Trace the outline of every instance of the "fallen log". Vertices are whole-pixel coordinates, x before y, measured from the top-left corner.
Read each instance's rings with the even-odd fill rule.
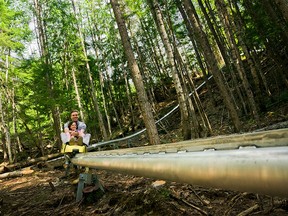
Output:
[[[56,154],[52,154],[29,160],[21,162],[0,167],[0,174],[3,173],[14,171],[14,170],[30,166],[38,163],[39,162],[46,161],[48,160],[57,158],[63,155],[62,153],[54,153]]]
[[[28,169],[24,169],[24,170],[9,172],[2,174],[0,174],[0,179],[11,178],[20,177],[24,175],[32,174],[34,171],[35,170]]]

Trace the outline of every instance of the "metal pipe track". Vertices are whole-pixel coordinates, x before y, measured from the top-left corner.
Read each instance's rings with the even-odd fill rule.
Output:
[[[194,140],[176,143],[126,149],[78,154],[72,159],[72,163],[82,166],[115,171],[122,172],[134,175],[167,180],[198,185],[206,187],[211,187],[244,191],[283,197],[288,197],[288,129],[277,130],[237,135],[217,137],[205,139]]]

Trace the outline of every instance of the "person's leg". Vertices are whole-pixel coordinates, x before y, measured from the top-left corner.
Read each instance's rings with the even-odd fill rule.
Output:
[[[77,145],[82,146],[83,146],[83,137],[80,136],[77,140]]]
[[[71,137],[69,141],[69,145],[76,145],[77,143],[77,142],[74,137]]]

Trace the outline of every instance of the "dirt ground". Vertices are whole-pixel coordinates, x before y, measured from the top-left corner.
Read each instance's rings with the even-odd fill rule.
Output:
[[[62,165],[63,161],[59,160],[57,161],[38,165],[27,169],[35,171],[30,174],[15,178],[0,180],[0,215],[6,216],[13,215],[94,215],[152,215],[213,215],[273,215],[277,216],[288,215],[288,203],[287,199],[280,198],[241,192],[199,187],[195,185],[180,184],[173,182],[167,182],[159,180],[133,176],[111,172],[95,170],[90,171],[99,178],[106,192],[103,194],[100,189],[88,192],[83,197],[80,202],[76,202],[76,198],[77,184],[75,180],[78,176],[75,170],[71,170],[70,175],[65,178],[65,171]],[[85,189],[89,189],[88,185]]]

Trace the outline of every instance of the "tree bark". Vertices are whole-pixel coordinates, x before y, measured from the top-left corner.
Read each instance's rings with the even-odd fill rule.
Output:
[[[94,86],[93,80],[88,60],[86,49],[83,36],[82,31],[79,24],[77,23],[78,32],[81,43],[83,54],[85,58],[85,64],[87,71],[87,75],[89,83],[91,90],[92,101],[95,109],[98,116],[98,118],[100,130],[104,140],[108,140],[108,138],[106,128],[103,119],[103,117],[100,110],[98,100],[96,94],[96,90]],[[76,8],[74,0],[71,0],[71,1],[73,8],[74,13],[77,19],[78,19],[78,15],[76,11]]]
[[[9,163],[13,163],[12,151],[11,146],[11,135],[9,129],[9,123],[6,122],[6,116],[8,116],[7,111],[8,111],[8,107],[5,112],[2,106],[2,96],[0,92],[0,106],[1,106],[0,110],[2,123],[4,128],[5,140],[6,147],[8,155]],[[6,88],[7,94],[6,92],[7,96],[9,91],[10,91],[8,88],[8,83],[9,65],[8,54],[6,54]],[[10,103],[7,99],[8,104],[10,104]]]
[[[75,73],[75,68],[73,67],[71,71],[72,75],[73,83],[76,95],[76,100],[78,105],[80,116],[80,117],[83,121],[85,118],[84,119],[83,108],[82,106],[80,94],[78,88],[77,81]]]
[[[218,87],[223,97],[223,100],[226,107],[227,108],[233,123],[235,131],[238,132],[241,130],[241,125],[239,117],[237,113],[235,105],[234,105],[230,91],[225,85],[223,76],[220,71],[214,54],[212,50],[206,35],[201,27],[201,25],[197,20],[196,16],[197,16],[195,9],[191,1],[189,0],[183,0],[183,2],[184,8],[193,28],[194,32],[195,39],[197,43],[202,50],[204,56],[209,70],[212,73]]]
[[[40,55],[44,60],[45,68],[45,75],[47,91],[49,92],[49,96],[52,101],[55,98],[54,87],[52,79],[49,74],[51,67],[51,62],[49,58],[49,54],[47,46],[47,36],[45,32],[45,22],[43,22],[42,11],[42,6],[43,5],[39,4],[39,0],[34,0],[34,4],[36,19],[37,25],[36,29],[37,29],[39,45]],[[56,134],[56,142],[58,146],[59,150],[61,147],[61,143],[60,136],[61,132],[60,119],[59,109],[52,103],[51,104],[51,110],[53,121],[54,130]]]
[[[33,170],[23,170],[19,171],[15,171],[2,174],[0,174],[0,179],[11,178],[20,177],[24,175],[28,175],[33,173],[35,171]]]
[[[176,92],[177,92],[177,97],[179,104],[181,116],[181,121],[184,140],[191,139],[191,127],[192,125],[189,119],[190,117],[188,108],[189,106],[188,102],[186,105],[186,98],[188,98],[187,93],[184,92],[180,79],[178,75],[174,60],[175,59],[172,46],[171,46],[167,32],[161,12],[157,1],[155,0],[148,0],[149,5],[157,27],[158,31],[160,35],[165,48],[168,59],[169,66],[171,70],[173,80]]]
[[[235,36],[234,38],[233,30],[237,31],[235,27],[232,22],[230,22],[231,18],[228,13],[225,2],[221,0],[216,0],[215,4],[218,10],[221,15],[222,21],[226,34],[227,40],[228,40],[230,44],[232,57],[234,65],[235,65],[243,84],[244,90],[247,96],[249,104],[250,109],[255,119],[257,124],[259,123],[259,119],[258,108],[256,103],[254,99],[254,96],[247,79],[243,64],[241,58],[239,50],[237,46]],[[238,34],[238,38],[240,37]]]
[[[138,98],[141,111],[147,132],[150,144],[159,144],[160,142],[159,137],[154,118],[152,114],[152,108],[148,100],[147,93],[146,95],[145,89],[140,71],[133,52],[132,47],[129,41],[129,38],[126,26],[120,10],[118,0],[110,0],[115,17],[118,27],[121,38],[125,53],[128,63],[128,65],[132,73],[132,77],[136,88]]]
[[[3,145],[4,157],[4,161],[8,160],[11,165],[13,162],[11,148],[11,143],[10,134],[5,118],[5,114],[2,104],[3,106],[2,99],[2,94],[0,91],[0,103],[1,125],[0,125],[4,135],[2,140],[4,140]]]

